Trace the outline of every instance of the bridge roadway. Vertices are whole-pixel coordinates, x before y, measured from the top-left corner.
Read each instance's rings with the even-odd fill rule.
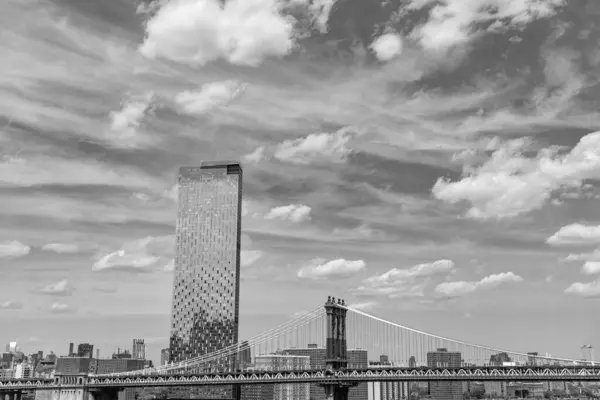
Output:
[[[290,383],[311,383],[332,384],[348,382],[389,381],[600,381],[600,366],[556,366],[540,367],[503,367],[417,368],[390,367],[386,368],[350,369],[335,371],[322,370],[276,371],[262,371],[235,373],[216,373],[198,374],[190,373],[167,375],[154,374],[123,376],[95,375],[57,375],[52,379],[16,379],[0,381],[0,391],[75,389],[85,388],[90,389],[139,387],[197,386],[243,384]]]

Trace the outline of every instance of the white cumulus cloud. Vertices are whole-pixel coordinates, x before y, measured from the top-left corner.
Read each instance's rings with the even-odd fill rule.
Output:
[[[554,147],[540,150],[535,158],[524,155],[524,150],[530,150],[524,143],[518,146],[518,141],[507,142],[492,154],[490,158],[478,167],[472,167],[465,171],[467,175],[456,183],[440,178],[433,187],[432,192],[435,197],[451,204],[465,201],[471,204],[466,216],[473,218],[507,218],[541,208],[549,199],[553,192],[564,186],[581,186],[583,179],[600,179],[600,131],[584,136],[567,154],[560,154],[559,149]]]
[[[216,60],[222,59],[236,65],[257,66],[266,58],[283,56],[289,53],[294,46],[293,35],[293,20],[281,13],[282,3],[278,0],[231,0],[224,2],[217,0],[178,0],[164,3],[146,23],[146,37],[140,48],[141,53],[150,58],[160,57],[177,62],[199,67]]]
[[[276,219],[287,220],[296,223],[307,221],[311,219],[310,215],[311,207],[305,205],[297,204],[292,204],[292,205],[276,207],[272,208],[265,216],[264,218],[268,220]]]
[[[492,274],[478,281],[466,281],[444,282],[441,283],[436,286],[435,291],[438,294],[447,297],[459,297],[479,290],[495,288],[502,284],[512,282],[519,282],[523,281],[523,278],[511,272],[505,272],[507,273]]]
[[[566,289],[565,288],[565,293],[575,295],[586,298],[593,298],[600,297],[600,279],[591,282],[585,283],[578,282],[574,283]]]
[[[557,232],[547,239],[547,243],[551,245],[575,245],[596,244],[600,244],[600,226],[592,226],[575,223],[577,224],[572,224],[561,227]]]
[[[193,91],[188,90],[181,92],[175,96],[174,101],[185,113],[192,114],[204,114],[220,107],[225,106],[242,94],[246,87],[243,83],[233,80],[214,82],[202,85],[199,90]]]
[[[18,241],[12,240],[14,241],[6,241],[0,242],[0,258],[15,258],[24,256],[30,253],[31,247],[24,244]]]
[[[424,289],[430,278],[434,276],[448,275],[454,271],[455,263],[450,260],[440,260],[430,263],[419,264],[407,269],[394,268],[382,274],[372,276],[362,281],[360,286],[353,291],[358,296],[384,296],[390,298],[413,297],[420,297],[424,295]]]
[[[297,273],[297,277],[308,279],[318,279],[339,278],[341,279],[348,278],[357,274],[366,268],[366,263],[362,260],[351,261],[343,259],[337,259],[326,262],[321,259],[316,259],[310,264],[299,269]]]
[[[593,275],[600,274],[600,262],[587,261],[583,266],[582,269],[582,273],[586,274],[587,275]]]
[[[402,39],[398,34],[394,33],[388,33],[378,37],[371,45],[371,48],[374,52],[377,58],[381,61],[388,61],[401,54],[403,47],[403,43]]]

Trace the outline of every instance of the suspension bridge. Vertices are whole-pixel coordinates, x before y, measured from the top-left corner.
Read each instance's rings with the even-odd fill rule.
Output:
[[[503,381],[507,382],[528,381],[600,381],[600,366],[593,360],[561,358],[529,352],[512,351],[483,345],[469,343],[425,332],[386,320],[346,305],[344,301],[330,297],[325,304],[287,322],[248,339],[207,354],[158,367],[120,373],[66,375],[56,374],[53,379],[20,379],[0,380],[0,400],[4,394],[10,400],[20,400],[21,392],[32,390],[52,390],[52,399],[87,400],[89,395],[96,400],[115,400],[119,390],[128,388],[157,387],[267,385],[316,385],[322,387],[329,400],[347,400],[349,389],[363,382],[386,382]],[[371,356],[384,360],[375,366],[367,361]],[[241,390],[234,390],[238,398]]]

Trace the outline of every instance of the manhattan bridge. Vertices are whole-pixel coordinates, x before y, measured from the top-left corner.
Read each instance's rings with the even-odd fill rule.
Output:
[[[157,387],[224,386],[278,384],[318,384],[330,400],[347,400],[349,388],[363,382],[520,381],[600,381],[600,367],[594,361],[569,359],[507,350],[469,343],[421,331],[383,319],[346,305],[344,301],[330,297],[325,304],[287,322],[246,340],[205,355],[158,367],[120,373],[104,374],[57,375],[52,379],[23,379],[0,381],[0,394],[9,400],[20,400],[22,391],[52,390],[52,399],[87,400],[87,395],[96,400],[115,400],[119,391],[128,388]],[[245,354],[264,355],[281,353],[283,349],[303,349],[310,343],[326,348],[325,368],[256,368],[241,361]],[[348,348],[367,349],[372,353],[387,355],[392,365],[357,368],[347,361]],[[441,363],[428,360],[428,354],[441,350],[461,354],[459,363]],[[496,364],[489,361],[500,353],[512,361]]]

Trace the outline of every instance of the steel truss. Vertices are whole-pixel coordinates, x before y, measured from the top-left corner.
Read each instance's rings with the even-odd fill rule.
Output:
[[[17,379],[0,381],[0,391],[21,390],[32,390],[80,388],[133,387],[198,386],[238,384],[283,383],[331,383],[382,381],[600,381],[600,366],[592,367],[573,367],[473,367],[451,368],[397,368],[353,369],[336,371],[316,370],[292,371],[267,371],[259,372],[169,375],[143,375],[127,377],[116,377],[96,375],[78,375],[82,380],[73,381],[73,376],[58,376],[54,379]]]

